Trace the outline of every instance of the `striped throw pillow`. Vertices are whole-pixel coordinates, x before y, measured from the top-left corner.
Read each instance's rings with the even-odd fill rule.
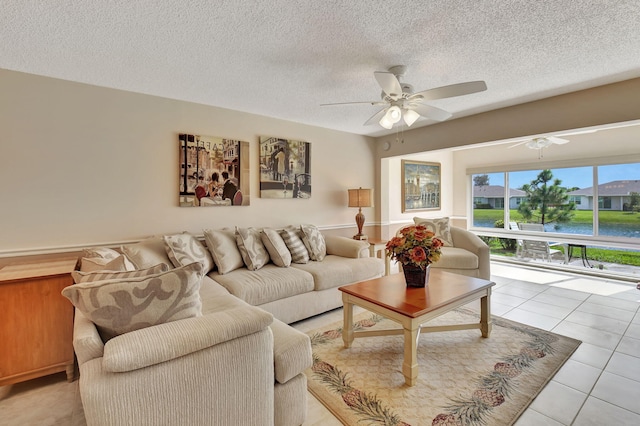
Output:
[[[309,254],[306,248],[299,235],[299,231],[295,229],[286,228],[281,231],[281,235],[285,243],[291,254],[292,262],[301,264],[308,263],[309,259]]]

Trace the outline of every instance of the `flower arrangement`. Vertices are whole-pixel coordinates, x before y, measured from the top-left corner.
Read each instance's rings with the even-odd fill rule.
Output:
[[[400,232],[400,236],[393,237],[386,245],[387,254],[390,258],[399,262],[404,265],[414,265],[424,269],[430,264],[439,260],[441,255],[442,240],[436,237],[434,233],[422,225],[404,227]]]

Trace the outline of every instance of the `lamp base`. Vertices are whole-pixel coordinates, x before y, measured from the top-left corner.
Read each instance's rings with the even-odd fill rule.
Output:
[[[357,234],[352,238],[355,240],[368,240],[368,236],[364,234]]]

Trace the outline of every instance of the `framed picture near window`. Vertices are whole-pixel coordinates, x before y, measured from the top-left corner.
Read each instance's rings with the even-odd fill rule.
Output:
[[[429,210],[441,210],[441,200],[440,196],[441,186],[441,164],[437,163],[403,160],[401,163],[402,185],[402,212],[420,211]]]

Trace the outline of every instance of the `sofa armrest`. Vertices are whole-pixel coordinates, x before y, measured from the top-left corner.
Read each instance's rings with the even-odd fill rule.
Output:
[[[478,257],[479,269],[479,277],[483,279],[490,279],[490,249],[488,245],[472,232],[462,228],[452,226],[450,229],[451,231],[453,242],[455,247],[462,248],[473,253]]]
[[[257,332],[266,328],[273,322],[273,316],[267,312],[251,306],[243,306],[198,317],[185,319],[162,324],[138,330],[120,335],[108,341],[104,346],[103,367],[107,372],[126,372],[165,362],[215,345]]]
[[[341,236],[324,236],[325,239],[327,254],[350,258],[356,258],[369,257],[369,244],[365,241],[361,241]]]
[[[103,356],[104,344],[93,322],[88,319],[82,312],[76,309],[75,312],[73,338],[73,346],[78,360],[79,366],[90,360],[101,357]]]

